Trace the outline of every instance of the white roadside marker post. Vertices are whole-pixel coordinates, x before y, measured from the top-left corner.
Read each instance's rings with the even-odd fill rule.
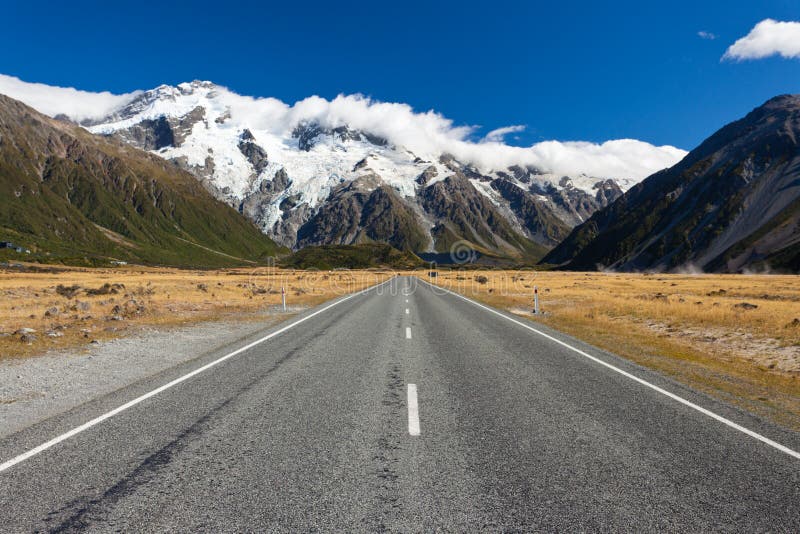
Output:
[[[537,286],[534,286],[534,306],[533,313],[537,316],[540,312],[539,307],[539,303],[538,290]]]
[[[282,297],[282,301],[283,311],[285,314],[286,310],[286,293],[285,288],[286,287],[282,286],[281,291]]]

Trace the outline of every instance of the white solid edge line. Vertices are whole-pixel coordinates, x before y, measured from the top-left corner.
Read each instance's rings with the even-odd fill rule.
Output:
[[[606,362],[522,322],[514,319],[489,307],[479,303],[469,298],[439,286],[434,286],[426,281],[420,280],[428,285],[445,291],[470,303],[531,331],[576,353],[643,385],[680,403],[724,424],[764,443],[795,458],[800,459],[800,453],[792,449],[738,424],[728,419],[664,389]]]
[[[406,327],[405,331],[405,335],[406,339],[412,339],[411,329],[410,327]]]
[[[411,436],[419,436],[420,432],[419,411],[417,393],[417,386],[414,384],[408,384],[408,431]]]
[[[5,462],[0,465],[0,473],[102,422],[126,410],[205,371],[282,333],[316,316],[341,303],[386,284],[393,279],[388,280],[342,298],[298,320],[271,333],[264,337],[234,351],[195,370],[132,400],[81,425]]]

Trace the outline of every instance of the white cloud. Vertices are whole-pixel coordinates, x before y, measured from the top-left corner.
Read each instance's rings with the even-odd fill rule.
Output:
[[[593,176],[638,180],[674,164],[685,156],[686,152],[671,146],[654,146],[645,142],[629,139],[613,140],[602,143],[546,141],[525,148],[503,144],[503,135],[524,129],[519,124],[493,130],[480,142],[471,142],[475,127],[454,125],[453,121],[433,111],[417,112],[407,104],[375,101],[361,95],[341,95],[331,100],[312,96],[290,105],[274,98],[255,98],[236,94],[223,87],[215,87],[215,104],[230,107],[232,126],[266,131],[286,137],[302,121],[315,121],[328,128],[346,125],[352,128],[373,133],[426,159],[434,159],[444,152],[486,171],[504,169],[514,164],[535,166],[545,172],[560,174],[585,174]],[[76,120],[104,118],[142,92],[117,95],[106,93],[93,93],[22,82],[18,79],[0,75],[0,91],[25,102],[42,112],[52,116],[63,113]]]
[[[523,125],[510,125],[512,126],[503,127],[495,129],[487,133],[481,142],[487,142],[502,143],[506,135],[513,133],[520,132],[524,131],[526,127]]]
[[[740,60],[759,59],[775,55],[779,55],[785,58],[800,58],[800,22],[781,22],[770,19],[765,19],[757,24],[747,35],[741,38],[728,48],[722,60]]]
[[[710,40],[715,40],[717,37],[717,35],[711,32],[704,31],[700,31],[696,33],[701,39]]]
[[[272,125],[283,124],[284,134],[301,121],[314,121],[331,128],[347,124],[353,128],[375,133],[426,158],[435,158],[442,153],[448,153],[460,160],[474,165],[486,171],[504,169],[511,165],[534,166],[546,172],[569,174],[587,174],[592,176],[640,179],[676,163],[685,156],[686,152],[671,146],[654,146],[648,143],[631,139],[612,140],[603,143],[547,141],[524,147],[506,145],[499,140],[476,143],[468,140],[475,128],[466,126],[455,126],[451,120],[433,111],[418,113],[406,104],[377,102],[359,95],[341,95],[330,101],[317,97],[310,97],[286,109],[286,114],[291,119],[276,121]],[[503,133],[520,130],[518,126],[497,129]]]
[[[51,86],[39,83],[29,83],[12,76],[0,74],[0,93],[20,101],[47,115],[54,116],[60,114],[64,114],[76,121],[91,119],[99,119],[106,116],[112,111],[125,105],[142,91],[118,95],[107,92],[94,93],[70,88]]]

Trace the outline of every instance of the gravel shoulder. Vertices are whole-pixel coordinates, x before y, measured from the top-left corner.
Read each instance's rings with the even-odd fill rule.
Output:
[[[39,422],[68,411],[77,406],[174,367],[244,338],[288,318],[293,314],[266,312],[227,317],[223,320],[163,329],[144,327],[129,336],[91,344],[87,348],[49,352],[41,356],[0,360],[0,438],[8,436]],[[290,310],[296,314],[302,309]]]

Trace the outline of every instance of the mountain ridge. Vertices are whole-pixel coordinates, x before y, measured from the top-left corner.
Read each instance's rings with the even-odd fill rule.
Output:
[[[578,227],[541,261],[569,269],[668,270],[703,270],[733,272],[776,269],[797,272],[800,268],[800,208],[800,150],[797,143],[800,130],[800,95],[780,95],[769,100],[742,118],[721,128],[674,166],[649,177]]]
[[[259,124],[259,117],[251,117],[247,124],[232,119],[242,102],[211,82],[195,82],[172,87],[166,85],[142,94],[106,118],[82,122],[92,132],[110,136],[162,156],[195,175],[211,193],[249,217],[270,237],[293,250],[311,245],[383,242],[418,252],[442,252],[455,241],[463,240],[492,254],[516,258],[538,259],[574,226],[621,194],[632,182],[582,176],[551,175],[531,166],[516,165],[495,171],[481,170],[448,154],[418,154],[378,134],[347,125],[327,126],[312,120],[300,120],[281,135]],[[468,214],[428,198],[441,188],[436,184],[451,177],[459,180],[462,197],[474,211]],[[381,217],[362,216],[368,194],[373,192],[384,201]],[[486,229],[474,222],[481,217],[490,217],[500,234],[490,237]],[[343,186],[358,182],[360,193],[344,194]],[[458,213],[462,221],[449,220]]]

